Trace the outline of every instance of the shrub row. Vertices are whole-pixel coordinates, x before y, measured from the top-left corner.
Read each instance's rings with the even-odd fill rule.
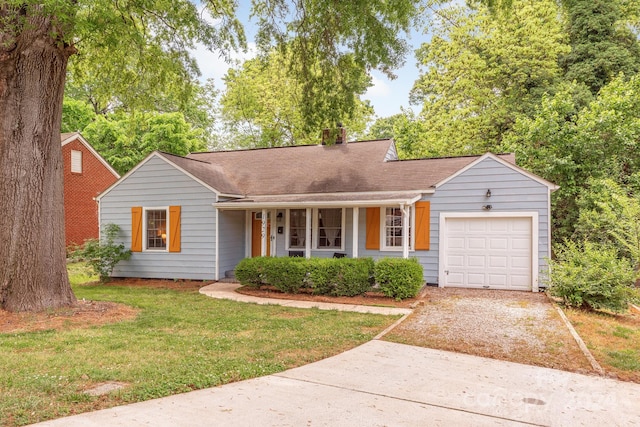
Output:
[[[273,286],[280,291],[288,293],[296,293],[305,288],[314,294],[338,296],[350,296],[361,295],[370,290],[376,282],[385,295],[397,299],[415,297],[423,284],[421,265],[414,259],[385,258],[375,262],[370,258],[321,258],[258,257],[243,259],[236,268],[235,275],[239,282],[246,286],[259,287],[265,285]]]

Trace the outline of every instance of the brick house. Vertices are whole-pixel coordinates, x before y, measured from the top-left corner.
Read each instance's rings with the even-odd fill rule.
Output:
[[[95,197],[118,180],[119,175],[95,150],[78,132],[61,134],[61,139],[64,170],[64,197],[66,245],[81,244],[87,239],[99,237],[99,227],[97,203]]]

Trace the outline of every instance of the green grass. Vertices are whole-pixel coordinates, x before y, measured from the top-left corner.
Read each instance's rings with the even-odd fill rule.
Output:
[[[80,262],[76,262],[67,264],[67,269],[69,276],[69,280],[72,286],[74,285],[78,285],[90,282],[97,281],[99,278],[87,264]]]
[[[145,400],[275,373],[337,354],[367,341],[393,322],[396,317],[331,311],[294,309],[277,306],[264,306],[212,299],[191,291],[93,285],[73,287],[78,299],[112,301],[126,304],[140,309],[137,319],[104,326],[62,331],[47,330],[37,332],[0,334],[0,425],[22,425],[96,409]],[[117,381],[129,384],[125,389],[100,397],[87,396],[83,391],[103,381]]]

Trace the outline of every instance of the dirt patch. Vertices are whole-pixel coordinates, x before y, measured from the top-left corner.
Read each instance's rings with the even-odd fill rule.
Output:
[[[153,279],[131,278],[114,278],[102,285],[107,286],[121,286],[136,287],[157,288],[177,290],[194,290],[196,291],[202,287],[211,283],[213,281],[184,280],[184,279],[175,280],[165,279]]]
[[[42,312],[14,313],[0,310],[0,333],[31,332],[45,330],[66,330],[108,324],[132,319],[136,317],[138,310],[125,305],[111,302],[91,301],[80,300],[75,305]]]
[[[447,288],[426,288],[423,302],[408,319],[391,332],[385,339],[398,342],[522,363],[591,374],[592,369],[546,295],[540,293]]]
[[[339,297],[320,295],[314,295],[303,290],[299,293],[295,294],[284,293],[272,287],[264,286],[258,289],[250,287],[243,287],[236,289],[236,292],[246,295],[265,298],[284,299],[318,302],[358,305],[393,307],[410,308],[418,304],[419,299],[413,298],[397,301],[392,298],[386,297],[381,293],[373,292],[369,292],[364,295],[349,297]]]
[[[125,305],[111,302],[79,300],[75,305],[58,309],[32,313],[14,313],[0,310],[0,333],[30,332],[44,330],[66,330],[115,323],[132,319],[136,317],[138,310]],[[187,280],[169,280],[126,278],[117,278],[99,286],[123,286],[170,289],[175,290],[195,291],[211,282]],[[96,281],[85,285],[97,285]]]

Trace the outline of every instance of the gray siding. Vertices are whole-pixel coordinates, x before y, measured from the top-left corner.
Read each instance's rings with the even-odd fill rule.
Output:
[[[220,278],[224,277],[226,271],[233,270],[238,263],[245,257],[245,220],[246,216],[245,211],[220,211],[218,228],[219,232],[219,240],[218,245],[219,251],[218,260],[220,268],[219,272]]]
[[[131,208],[135,206],[151,207],[181,206],[181,252],[172,253],[152,251],[134,252],[130,260],[120,262],[113,271],[113,277],[132,277],[209,280],[215,278],[215,244],[216,236],[215,223],[216,211],[213,205],[216,200],[216,194],[160,158],[154,156],[119,183],[100,200],[100,224],[115,223],[121,228],[119,241],[129,248],[131,243]]]
[[[545,258],[549,255],[549,234],[548,187],[492,159],[487,158],[438,188],[435,193],[422,199],[431,201],[430,228],[430,251],[410,251],[410,256],[418,258],[424,269],[425,279],[428,283],[438,283],[439,241],[439,220],[441,212],[477,212],[480,217],[483,212],[482,205],[492,204],[492,212],[538,212],[538,231],[539,235],[538,254],[540,270],[546,268]],[[377,258],[384,256],[401,257],[402,252],[389,252],[365,250],[366,224],[366,212],[360,210],[359,255]],[[489,199],[485,197],[487,189],[491,189],[492,195]]]

